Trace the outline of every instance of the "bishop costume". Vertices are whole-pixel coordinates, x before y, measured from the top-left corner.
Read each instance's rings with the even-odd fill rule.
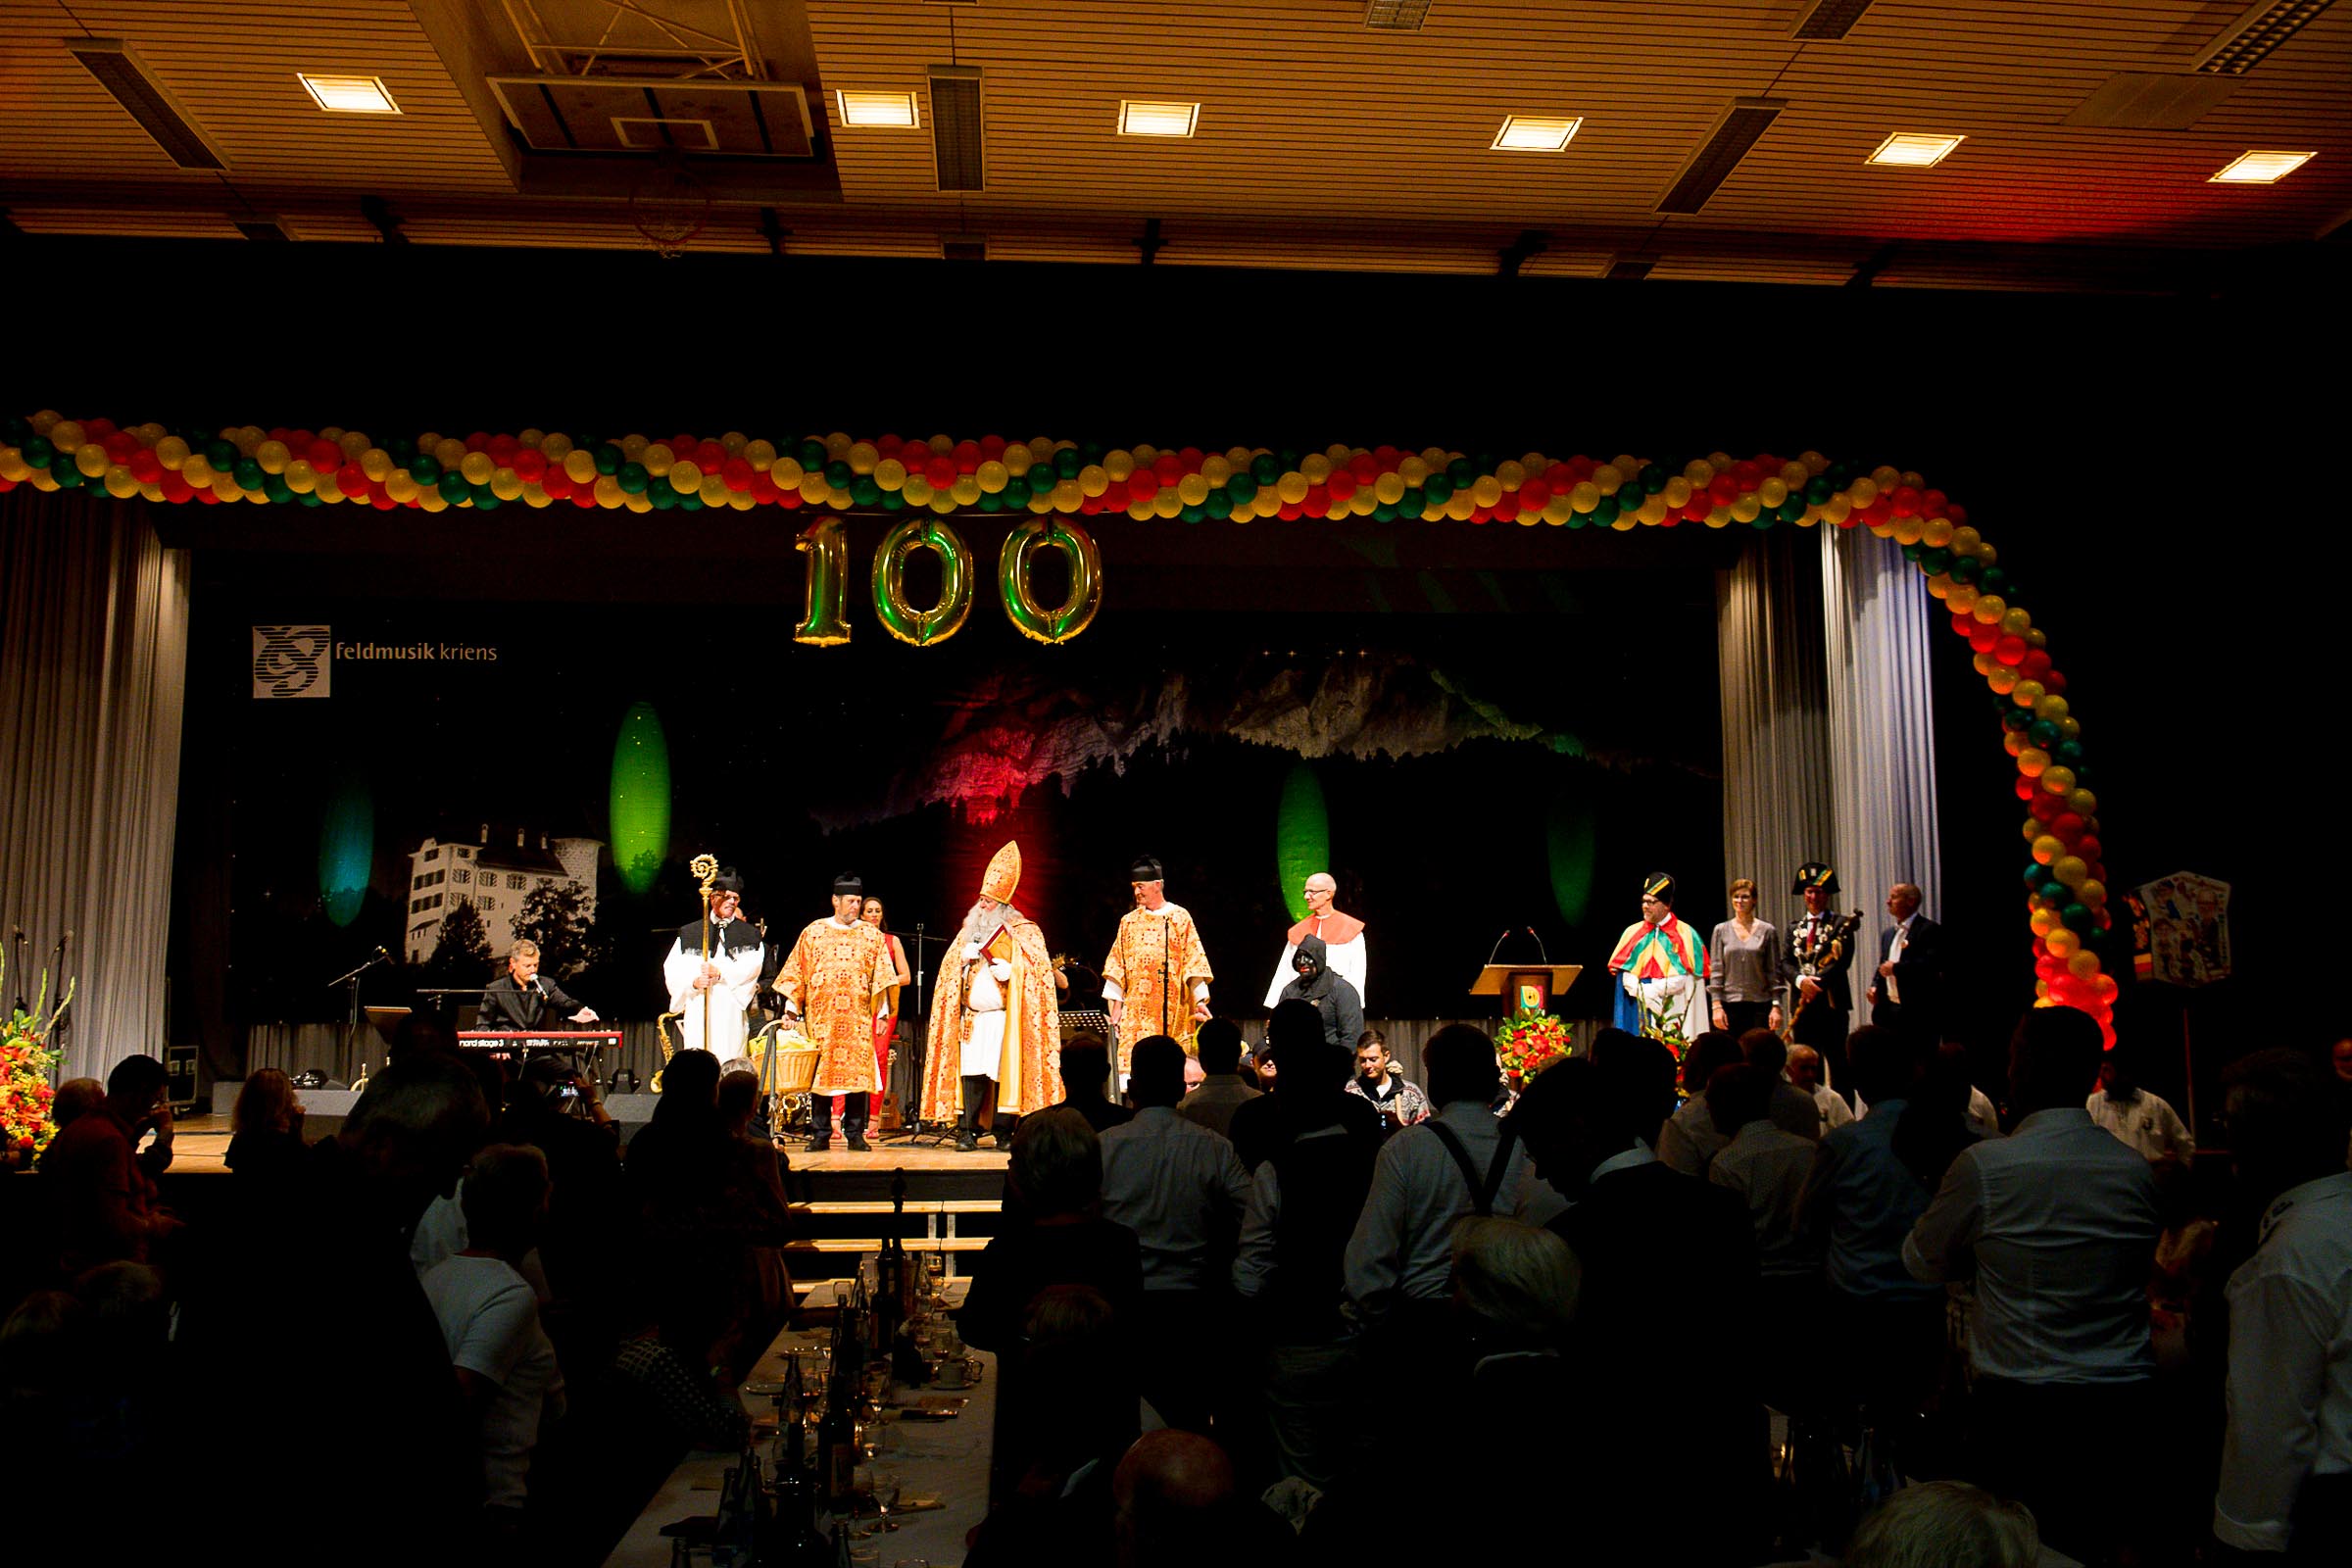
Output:
[[[1606,967],[1620,982],[1613,1022],[1618,1028],[1666,1042],[1679,1050],[1704,1028],[1704,985],[1708,972],[1707,949],[1696,929],[1680,921],[1672,911],[1673,878],[1654,872],[1643,880],[1643,895],[1665,906],[1656,920],[1645,918],[1626,927],[1612,952]]]
[[[679,1016],[683,1049],[709,1049],[722,1063],[746,1056],[749,1034],[745,1016],[759,987],[763,956],[763,941],[756,925],[738,916],[724,921],[698,919],[682,925],[663,962],[663,976],[669,996],[668,1010]],[[720,977],[706,989],[696,990],[693,983],[703,970],[705,931],[708,935],[709,961],[717,968]],[[713,892],[742,894],[744,882],[730,867],[713,879]]]
[[[1122,1013],[1116,1029],[1116,1064],[1121,1075],[1130,1071],[1131,1050],[1137,1041],[1156,1035],[1175,1037],[1191,1054],[1195,1003],[1205,1003],[1214,977],[1190,912],[1164,899],[1155,909],[1140,905],[1122,916],[1114,942],[1102,966],[1104,1001],[1122,1003]],[[1145,858],[1131,867],[1131,879],[1145,884],[1162,880],[1162,869],[1155,859]]]
[[[929,1024],[920,1109],[926,1121],[957,1120],[959,1149],[975,1149],[981,1104],[992,1079],[996,1086],[995,1135],[1000,1146],[1009,1142],[1009,1118],[1054,1104],[1064,1097],[1059,1064],[1059,1016],[1052,961],[1041,929],[1010,905],[1022,867],[1017,843],[1006,843],[992,859],[984,874],[978,929],[967,923],[964,943],[942,971]]]

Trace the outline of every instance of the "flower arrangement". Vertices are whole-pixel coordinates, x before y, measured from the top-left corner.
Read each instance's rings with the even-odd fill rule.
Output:
[[[55,1091],[50,1077],[58,1058],[44,1041],[72,1002],[73,984],[67,983],[53,1011],[48,1008],[48,977],[45,972],[32,1009],[12,1008],[0,1025],[0,1152],[29,1161],[43,1150],[56,1130],[50,1116]],[[5,984],[5,952],[0,950],[0,984]]]
[[[1558,1017],[1547,1013],[1521,1013],[1506,1021],[1495,1033],[1498,1063],[1505,1072],[1524,1081],[1569,1054],[1571,1043],[1567,1027]]]

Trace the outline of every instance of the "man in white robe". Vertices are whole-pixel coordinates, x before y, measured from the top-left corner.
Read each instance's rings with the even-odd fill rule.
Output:
[[[662,965],[671,1013],[678,1014],[683,1049],[708,1049],[723,1063],[747,1055],[747,1013],[760,982],[764,947],[758,928],[739,917],[744,881],[729,867],[712,880],[708,921],[697,919],[681,927]],[[704,956],[706,924],[708,932],[708,957]]]
[[[1324,942],[1328,970],[1349,982],[1364,1006],[1366,967],[1365,923],[1360,919],[1335,908],[1336,881],[1328,872],[1317,872],[1306,878],[1302,890],[1310,915],[1290,928],[1286,935],[1286,946],[1268,990],[1265,1004],[1270,1008],[1279,1004],[1283,990],[1295,979],[1294,962],[1300,940],[1312,934]]]

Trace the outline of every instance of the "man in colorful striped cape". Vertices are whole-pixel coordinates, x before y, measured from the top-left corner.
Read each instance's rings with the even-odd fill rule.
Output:
[[[1680,921],[1673,913],[1674,879],[1665,873],[1651,873],[1642,882],[1642,919],[1627,927],[1611,953],[1607,967],[1620,984],[1614,1020],[1618,1028],[1664,1041],[1678,1051],[1703,1027],[1701,1006],[1708,964],[1706,943],[1696,929]]]

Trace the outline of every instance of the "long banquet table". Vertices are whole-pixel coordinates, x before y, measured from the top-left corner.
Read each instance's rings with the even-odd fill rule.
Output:
[[[935,1568],[951,1568],[964,1559],[964,1534],[986,1515],[991,1434],[993,1430],[997,1367],[994,1356],[974,1350],[983,1365],[978,1383],[956,1394],[967,1400],[956,1418],[943,1421],[885,1420],[886,1447],[866,1464],[899,1471],[903,1484],[902,1506],[918,1497],[938,1498],[940,1508],[894,1515],[899,1530],[851,1539],[853,1564],[889,1568],[913,1558]],[[607,1568],[670,1568],[672,1544],[660,1531],[680,1518],[715,1513],[723,1472],[740,1461],[738,1452],[697,1450],[689,1453],[669,1475],[606,1560]],[[789,1351],[809,1351],[827,1342],[823,1334],[787,1330],[776,1338],[749,1377],[752,1384],[782,1380]],[[753,1396],[745,1401],[757,1417],[766,1414],[769,1401]],[[759,1429],[763,1452],[773,1438],[772,1425]],[[893,1386],[891,1403],[915,1395]]]

